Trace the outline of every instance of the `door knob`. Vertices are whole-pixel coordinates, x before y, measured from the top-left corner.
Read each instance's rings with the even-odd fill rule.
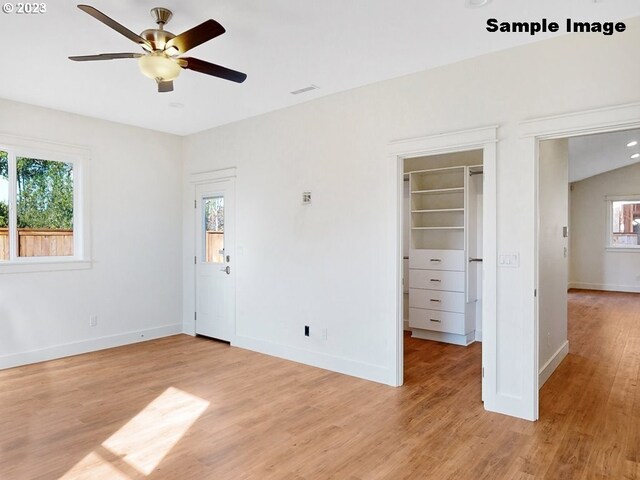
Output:
[[[225,268],[221,268],[220,271],[223,271],[227,273],[225,274],[230,274],[230,266],[226,266]]]

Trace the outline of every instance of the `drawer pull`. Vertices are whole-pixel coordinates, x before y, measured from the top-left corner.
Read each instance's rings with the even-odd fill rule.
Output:
[[[441,259],[437,258],[431,258],[430,261],[433,262],[441,262]]]
[[[430,299],[431,302],[436,302],[440,303],[442,301],[438,299]]]
[[[430,279],[431,282],[441,282],[441,280],[439,279]]]
[[[432,322],[441,323],[441,320],[437,319],[430,318],[431,323]]]

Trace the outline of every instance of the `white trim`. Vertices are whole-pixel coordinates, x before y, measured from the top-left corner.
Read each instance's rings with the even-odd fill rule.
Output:
[[[22,149],[27,149],[31,151],[36,151],[45,154],[58,154],[63,156],[84,157],[90,157],[92,152],[90,147],[77,145],[68,144],[33,138],[0,133],[0,144],[13,146]]]
[[[636,202],[640,201],[640,194],[630,194],[628,195],[605,195],[605,201],[625,201]]]
[[[231,345],[237,347],[264,354],[344,374],[384,384],[393,385],[394,379],[393,371],[385,367],[356,361],[348,358],[334,356],[323,353],[271,342],[244,336],[236,336]]]
[[[402,244],[403,214],[403,160],[408,158],[483,149],[484,181],[483,211],[484,215],[483,242],[483,319],[484,341],[482,347],[483,366],[486,370],[483,382],[483,393],[484,405],[487,410],[514,415],[518,414],[511,406],[511,398],[505,402],[499,401],[500,394],[497,390],[497,337],[496,333],[497,287],[497,168],[497,125],[403,140],[394,141],[388,144],[390,203],[396,206],[393,216],[389,224],[395,227],[389,229],[390,243],[395,246],[388,256],[388,271],[395,284],[395,304],[396,318],[389,325],[388,335],[391,340],[390,356],[388,360],[389,368],[393,375],[392,385],[402,386],[404,369],[403,333],[404,329],[402,272],[403,260]],[[493,393],[486,395],[485,389],[490,389]]]
[[[526,120],[520,123],[520,133],[522,137],[551,138],[563,138],[595,133],[603,133],[638,128],[640,113],[640,102],[626,104],[549,116]]]
[[[475,332],[470,332],[466,335],[462,334],[453,334],[449,333],[418,329],[412,332],[412,337],[420,339],[447,343],[462,346],[467,346],[475,341]]]
[[[66,257],[50,257],[56,259],[51,261],[46,260],[47,257],[35,257],[38,261],[19,263],[0,263],[0,274],[30,273],[39,272],[52,272],[59,271],[82,270],[90,269],[92,266],[92,261],[81,261],[75,260],[61,261],[58,259]]]
[[[635,246],[631,245],[619,246],[614,246],[608,245],[610,246],[605,247],[605,251],[609,252],[632,253],[636,253],[640,252],[640,245]]]
[[[3,369],[76,355],[150,340],[165,337],[182,333],[182,324],[178,323],[175,324],[118,334],[94,338],[65,344],[57,345],[40,349],[0,356],[0,369]]]
[[[569,352],[569,344],[567,340],[563,344],[545,364],[539,371],[539,377],[538,382],[539,388],[543,388],[542,387],[546,381],[547,381]]]
[[[627,285],[605,284],[586,283],[580,282],[569,282],[569,288],[576,289],[590,290],[609,291],[613,292],[634,293],[640,293],[640,286]]]
[[[454,132],[448,132],[422,137],[396,140],[391,142],[387,149],[387,155],[396,156],[402,158],[409,158],[421,156],[426,154],[433,155],[440,153],[453,152],[457,152],[477,149],[479,145],[497,142],[497,125],[490,126]],[[455,137],[455,146],[451,143]]]
[[[534,242],[532,256],[534,260],[534,274],[529,287],[532,293],[534,318],[531,324],[525,323],[526,329],[523,333],[523,338],[530,339],[525,347],[530,359],[525,359],[528,365],[531,358],[533,364],[527,371],[534,369],[533,382],[529,384],[529,378],[522,378],[528,405],[526,417],[536,421],[539,416],[539,377],[538,373],[539,313],[538,304],[539,298],[533,296],[533,292],[538,289],[539,276],[538,271],[539,252],[538,225],[539,214],[538,197],[539,190],[538,181],[538,154],[539,142],[545,139],[566,138],[580,135],[611,132],[636,128],[640,128],[640,102],[626,104],[538,118],[524,121],[520,123],[521,151],[523,156],[530,159],[530,165],[533,171],[534,193],[534,210],[532,218],[534,235]],[[526,282],[523,291],[528,291],[530,282]]]
[[[189,181],[191,184],[206,183],[214,182],[219,180],[223,180],[236,177],[236,167],[230,167],[228,168],[220,169],[201,172],[191,173],[189,177]]]

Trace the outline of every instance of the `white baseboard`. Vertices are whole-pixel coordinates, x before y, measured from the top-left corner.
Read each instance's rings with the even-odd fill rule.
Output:
[[[482,342],[482,331],[480,330],[475,330],[475,341]]]
[[[596,284],[592,283],[570,282],[569,284],[569,288],[580,289],[594,290],[609,291],[617,292],[636,293],[640,293],[640,286],[619,285],[611,284]]]
[[[569,344],[567,340],[564,343],[545,364],[543,367],[539,369],[539,388],[543,388],[542,387],[569,352]]]
[[[40,349],[0,356],[0,369],[4,369],[61,358],[84,353],[141,342],[182,333],[183,327],[182,323],[152,328],[101,337],[75,342],[48,347]]]
[[[409,325],[409,321],[405,319],[403,322],[403,325],[404,331],[411,331],[411,327]]]
[[[231,345],[237,347],[320,368],[368,380],[393,386],[395,381],[394,375],[388,368],[366,363],[291,346],[284,345],[249,337],[236,336]]]

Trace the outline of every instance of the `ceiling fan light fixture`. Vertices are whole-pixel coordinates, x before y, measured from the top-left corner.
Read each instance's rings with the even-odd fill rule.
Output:
[[[171,81],[175,79],[180,75],[182,68],[173,60],[161,52],[154,52],[138,58],[138,62],[140,70],[145,76],[158,81]]]

